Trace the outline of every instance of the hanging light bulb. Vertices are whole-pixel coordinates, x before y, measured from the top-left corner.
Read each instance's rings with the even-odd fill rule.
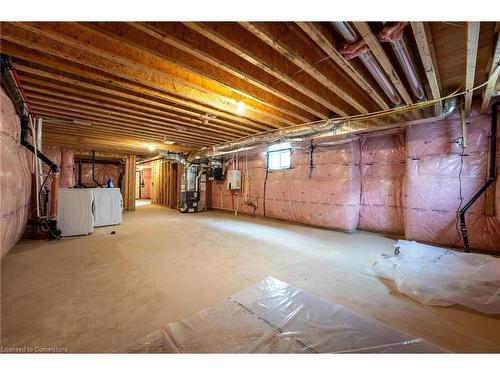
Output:
[[[156,146],[154,144],[150,144],[148,147],[148,150],[152,152],[156,150]]]
[[[242,114],[245,112],[245,105],[242,101],[236,103],[236,112],[241,115]]]

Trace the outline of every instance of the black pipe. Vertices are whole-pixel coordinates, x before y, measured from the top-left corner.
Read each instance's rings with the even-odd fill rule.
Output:
[[[4,88],[8,96],[13,103],[17,113],[21,120],[21,131],[20,144],[28,149],[47,165],[48,165],[53,173],[59,172],[59,167],[39,150],[35,151],[35,147],[28,141],[29,131],[29,118],[27,113],[25,113],[24,102],[23,98],[19,91],[19,88],[11,72],[13,67],[9,57],[4,54],[0,54],[0,60],[1,84]]]
[[[39,150],[35,151],[35,147],[27,140],[28,136],[29,128],[29,120],[28,116],[23,116],[21,119],[21,136],[20,143],[38,157],[42,161],[49,166],[52,172],[55,173],[59,172],[59,166],[58,166]]]
[[[98,186],[102,188],[102,186],[95,178],[95,149],[92,153],[92,178],[93,182],[95,182]]]
[[[466,222],[465,217],[466,212],[472,205],[487,189],[492,184],[496,181],[496,149],[497,117],[498,107],[500,102],[495,102],[492,106],[491,131],[489,153],[490,151],[489,169],[488,178],[486,182],[479,190],[464,206],[459,212],[460,226],[464,247],[464,252],[470,252]]]
[[[78,177],[77,186],[80,187],[82,186],[82,162],[83,161],[79,160],[78,167]]]

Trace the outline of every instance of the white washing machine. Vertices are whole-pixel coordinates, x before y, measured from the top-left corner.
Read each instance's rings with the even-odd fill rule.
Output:
[[[93,188],[92,191],[94,198],[93,206],[94,220],[94,227],[117,225],[122,223],[122,217],[123,205],[122,196],[119,188]]]
[[[61,231],[63,236],[86,235],[93,232],[94,224],[94,217],[92,208],[93,204],[93,193],[91,189],[76,189],[60,188],[58,190],[57,215],[57,226]]]

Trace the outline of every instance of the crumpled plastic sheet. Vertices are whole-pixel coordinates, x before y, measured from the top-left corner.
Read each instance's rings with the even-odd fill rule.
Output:
[[[470,253],[463,253],[438,247],[423,244],[413,241],[399,240],[395,246],[397,250],[394,255],[385,255],[371,266],[372,273],[383,278],[394,280],[399,291],[423,304],[442,306],[462,305],[486,314],[500,314],[500,259],[489,255]]]
[[[28,217],[31,192],[31,174],[29,162],[33,159],[27,149],[19,144],[20,130],[20,121],[15,111],[14,106],[2,88],[0,91],[0,107],[1,111],[0,126],[0,243],[0,253],[2,257],[12,248],[23,234]]]
[[[488,140],[491,116],[478,114],[477,109],[473,107],[468,126],[467,146],[464,151],[463,165],[461,165],[461,146],[456,142],[461,136],[461,122],[456,114],[445,121],[415,125],[407,128],[407,153],[406,174],[404,184],[404,198],[405,204],[404,217],[405,235],[407,239],[461,247],[463,244],[458,226],[458,218],[457,211],[485,184],[488,161]],[[467,212],[466,216],[470,245],[473,248],[498,251],[500,240],[500,218],[498,210],[500,206],[500,190],[497,182],[496,197],[496,216],[488,218],[485,214],[485,197],[484,193]],[[497,154],[497,173],[500,172],[500,156]],[[460,200],[460,192],[464,199]]]
[[[267,178],[265,194],[264,193],[264,183],[266,176],[266,150],[259,151],[256,156],[248,157],[248,175],[250,179],[250,197],[257,207],[255,215],[286,220],[316,226],[351,232],[357,228],[359,219],[360,191],[360,171],[359,167],[360,153],[358,140],[345,143],[333,146],[315,148],[313,154],[313,168],[310,167],[310,153],[308,141],[301,145],[302,149],[293,149],[291,156],[291,169],[279,171],[270,171]],[[210,207],[229,210],[237,210],[246,213],[252,213],[254,208],[244,202],[242,192],[230,192],[225,186],[225,181],[211,181],[209,185],[208,203]],[[244,186],[246,166],[244,155],[239,160],[239,168],[242,172],[242,186]],[[329,138],[323,138],[321,143],[328,142]],[[264,210],[264,195],[265,197],[265,213]]]
[[[404,133],[393,133],[362,137],[361,142],[361,197],[359,229],[396,234],[404,234],[403,214],[403,190],[402,183],[405,172],[405,140]]]
[[[241,291],[219,303],[177,323],[169,324],[166,328],[153,332],[129,347],[127,351],[135,353],[435,353],[443,350],[426,342],[421,338],[413,337],[395,330],[372,319],[353,312],[343,307],[318,298],[273,277],[268,277],[257,284]]]

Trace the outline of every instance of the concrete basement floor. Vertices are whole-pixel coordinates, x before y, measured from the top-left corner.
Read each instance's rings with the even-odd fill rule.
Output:
[[[329,301],[342,305],[453,352],[500,352],[500,316],[486,316],[462,307],[439,308],[422,305],[399,293],[391,283],[362,273],[383,253],[391,252],[394,240],[378,234],[363,232],[347,234],[268,219],[235,216],[229,212],[213,211],[196,214],[182,214],[177,211],[157,206],[145,205],[125,215],[123,224],[116,227],[99,228],[90,236],[70,238],[51,242],[20,242],[1,262],[1,345],[5,347],[62,347],[71,352],[121,352],[133,342],[168,323],[183,319],[268,276],[273,276]]]

